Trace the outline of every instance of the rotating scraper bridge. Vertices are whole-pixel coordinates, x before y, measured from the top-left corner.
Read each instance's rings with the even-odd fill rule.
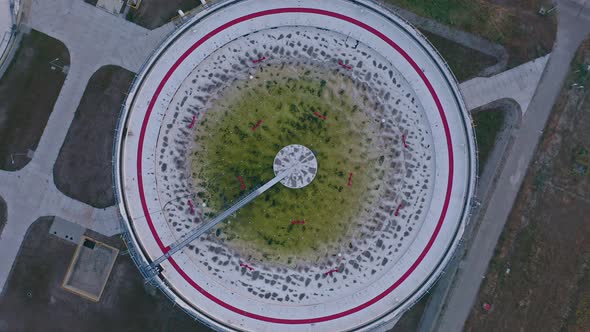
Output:
[[[450,259],[459,242],[469,215],[475,183],[476,157],[473,129],[455,79],[445,62],[421,34],[402,19],[372,2],[347,0],[320,1],[304,0],[232,0],[217,2],[186,22],[154,53],[134,82],[125,105],[117,133],[114,169],[119,203],[129,249],[143,274],[189,314],[215,329],[263,331],[336,330],[368,330],[383,327],[393,322],[432,286]],[[252,79],[263,64],[295,63],[320,64],[349,77],[369,89],[382,107],[372,115],[382,130],[379,139],[403,152],[392,154],[396,165],[383,181],[383,193],[378,205],[360,217],[364,238],[340,253],[336,259],[300,267],[275,266],[249,261],[206,235],[190,241],[181,241],[207,221],[202,216],[205,204],[192,194],[186,167],[198,125],[195,120],[205,116],[212,97],[223,90],[230,81]]]

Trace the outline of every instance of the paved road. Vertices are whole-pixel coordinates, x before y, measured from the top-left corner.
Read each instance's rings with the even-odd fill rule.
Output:
[[[512,99],[518,103],[523,114],[526,112],[544,71],[549,55],[547,55],[521,65],[488,78],[484,77],[476,77],[461,84],[460,87],[468,109],[472,110],[490,103],[499,99],[508,98]]]
[[[23,4],[26,20],[23,24],[62,41],[69,50],[71,59],[68,74],[42,136],[33,158],[25,168],[16,172],[0,171],[0,194],[7,203],[7,222],[0,238],[0,290],[3,289],[23,239],[30,225],[41,216],[57,216],[106,235],[113,235],[119,233],[119,222],[117,208],[97,209],[65,196],[55,186],[53,178],[53,167],[84,91],[90,77],[100,67],[109,64],[117,65],[136,72],[151,53],[174,29],[172,24],[150,31],[87,4],[81,0],[34,0]]]
[[[581,8],[584,1],[561,0],[559,4],[557,40],[539,86],[520,127],[515,133],[514,140],[505,164],[497,179],[495,190],[484,204],[486,208],[479,228],[472,241],[472,245],[467,255],[461,263],[446,303],[446,308],[442,313],[436,331],[446,332],[461,331],[477,296],[480,285],[494,251],[497,242],[511,209],[548,118],[570,68],[570,63],[580,43],[590,32],[590,8]]]

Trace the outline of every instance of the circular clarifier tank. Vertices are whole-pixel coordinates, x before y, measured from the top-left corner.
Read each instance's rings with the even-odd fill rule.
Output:
[[[127,99],[116,138],[115,171],[118,198],[128,245],[141,272],[192,316],[218,330],[273,331],[337,331],[382,329],[390,325],[430,288],[452,256],[468,220],[475,183],[476,157],[473,129],[455,79],[442,58],[418,31],[389,11],[370,1],[247,0],[222,1],[205,9],[181,26],[152,56],[137,77]],[[290,174],[201,237],[194,240],[157,266],[151,263],[165,254],[187,235],[286,170]]]

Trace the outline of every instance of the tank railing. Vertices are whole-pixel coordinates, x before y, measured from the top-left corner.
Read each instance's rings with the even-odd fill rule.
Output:
[[[151,275],[151,269],[148,263],[143,259],[143,255],[139,254],[133,243],[131,236],[127,231],[127,228],[123,228],[123,232],[121,233],[121,237],[124,241],[128,249],[128,253],[142,275],[147,284],[161,291],[175,307],[178,307],[185,313],[196,321],[212,329],[217,327],[204,320],[196,313],[186,309],[186,308],[178,303],[178,296],[173,295],[169,285],[168,285],[158,276]]]
[[[144,279],[153,286],[159,289],[176,305],[177,303],[177,296],[172,295],[169,286],[164,282],[158,276],[154,277],[153,270],[150,266],[137,251],[131,240],[126,223],[120,218],[122,236],[128,249],[129,255],[137,266]],[[151,61],[154,55],[159,53],[167,44],[167,41],[191,24],[191,20],[186,20],[176,28],[165,38],[157,49],[149,55],[141,66],[134,78],[127,93],[128,98],[130,94],[132,94],[140,80],[143,79],[144,70]],[[425,42],[429,48],[435,52],[443,65],[447,69],[446,74],[450,74],[453,81],[458,86],[458,81],[450,67],[438,51],[422,33],[407,20],[396,13],[383,2],[371,1],[381,8],[407,24],[420,38],[420,42]],[[441,271],[432,283],[407,308],[410,308],[427,294],[442,277],[448,268],[448,264]],[[116,166],[118,162],[117,149],[117,141],[115,139],[113,153],[113,189],[116,194],[118,188],[117,181],[117,171]],[[195,13],[195,15],[205,10],[215,10],[215,8],[222,4],[235,1],[236,0],[216,0],[208,2],[207,8],[200,7],[201,9]],[[460,254],[465,243],[465,239],[460,239],[456,245],[448,260],[449,263]],[[201,323],[209,327],[214,328],[214,326],[201,318],[196,314],[179,305],[183,311]],[[118,137],[121,125],[121,118],[123,115],[128,101],[126,100],[122,105],[121,109],[115,130],[115,137]],[[474,135],[476,159],[475,166],[476,170],[476,182],[475,186],[477,186],[478,172],[479,169],[477,143],[476,137]],[[467,219],[471,219],[474,213],[474,209],[470,209]],[[472,207],[476,202],[474,196],[469,203]],[[457,87],[456,92],[463,98],[461,91]],[[115,195],[117,205],[120,204],[118,195]],[[470,120],[473,119],[468,111]]]

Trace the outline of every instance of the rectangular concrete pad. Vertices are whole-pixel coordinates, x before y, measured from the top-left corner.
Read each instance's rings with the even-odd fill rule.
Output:
[[[79,225],[68,221],[58,217],[55,217],[50,228],[49,233],[58,237],[74,243],[78,244],[86,229]]]
[[[82,236],[64,279],[62,286],[65,289],[94,301],[98,302],[107,282],[113,266],[118,255],[119,250],[85,236]]]
[[[113,14],[117,14],[120,12],[123,5],[123,1],[119,0],[98,0],[96,6],[102,8],[108,12],[112,13]]]

